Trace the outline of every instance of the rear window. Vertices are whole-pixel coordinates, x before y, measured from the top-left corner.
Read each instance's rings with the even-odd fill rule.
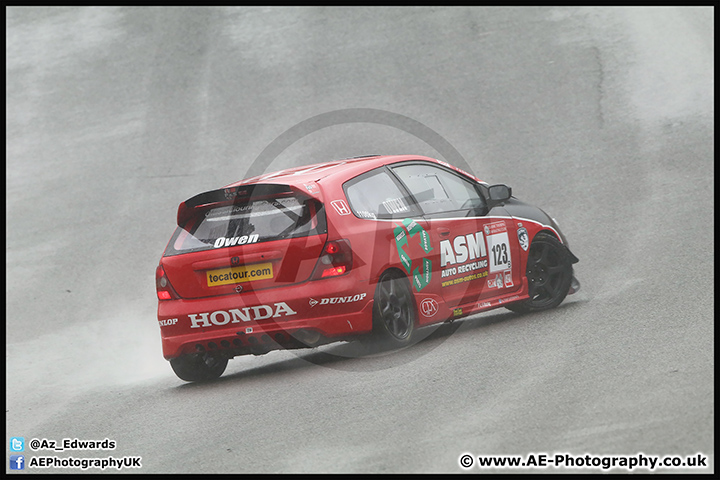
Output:
[[[320,203],[312,199],[301,199],[294,197],[285,197],[250,201],[246,203],[217,207],[203,210],[183,227],[178,227],[165,252],[165,256],[198,251],[216,249],[326,233],[325,216]]]

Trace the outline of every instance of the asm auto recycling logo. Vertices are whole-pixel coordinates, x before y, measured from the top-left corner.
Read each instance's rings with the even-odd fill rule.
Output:
[[[260,175],[269,170],[274,160],[293,144],[310,134],[332,126],[357,123],[367,123],[381,125],[398,129],[416,137],[434,149],[445,161],[472,174],[472,170],[461,154],[442,136],[427,126],[411,118],[400,114],[378,109],[366,108],[352,108],[331,111],[314,116],[298,123],[281,134],[266,147],[249,167],[244,178],[248,178]],[[395,242],[401,262],[418,294],[428,285],[431,279],[432,263],[428,258],[415,259],[416,265],[405,250],[409,237],[413,243],[417,241],[426,254],[432,250],[430,237],[423,227],[411,219],[404,219],[401,225],[395,224]],[[289,350],[304,359],[319,365],[350,371],[353,367],[336,360],[340,358],[367,357],[366,353],[352,347],[354,342],[348,345],[342,345],[332,349],[333,353],[315,351]],[[361,369],[387,369],[415,359],[438,346],[447,338],[447,334],[438,337],[431,347],[420,348],[416,343],[403,350],[403,354],[390,356],[395,360],[390,364],[383,362],[379,367],[377,363],[362,365]],[[418,295],[418,304],[421,314],[427,317],[432,317],[437,313],[438,305],[435,300],[423,299]],[[315,306],[319,301],[311,298],[310,305]],[[383,353],[397,353],[398,349]],[[430,328],[438,329],[440,325]]]

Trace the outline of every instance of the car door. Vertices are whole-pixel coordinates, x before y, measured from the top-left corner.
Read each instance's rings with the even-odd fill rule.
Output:
[[[487,215],[487,203],[476,182],[449,169],[426,162],[409,162],[393,166],[392,171],[406,187],[422,211],[433,246],[438,245],[431,253],[432,277],[438,281],[441,294],[446,303],[452,307],[496,297],[518,289],[517,273],[512,269],[519,269],[519,262],[512,262],[517,255],[517,237],[509,234],[512,230],[512,219],[508,217],[492,217]]]
[[[346,230],[357,244],[353,249],[358,263],[362,265],[370,265],[371,278],[367,279],[373,282],[389,267],[397,267],[404,270],[414,290],[420,293],[430,282],[430,264],[426,257],[431,248],[427,226],[419,210],[397,179],[387,168],[383,166],[360,175],[346,182],[343,186],[350,210],[360,220],[346,226]]]

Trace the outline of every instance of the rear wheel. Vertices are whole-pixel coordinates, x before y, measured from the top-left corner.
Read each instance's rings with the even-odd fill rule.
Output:
[[[391,270],[384,273],[377,284],[374,300],[373,317],[373,334],[374,340],[378,340],[392,347],[401,347],[411,343],[415,329],[415,307],[414,298],[407,279],[399,273]]]
[[[196,382],[212,380],[220,377],[223,373],[228,363],[228,359],[212,355],[206,353],[204,354],[193,354],[183,355],[177,358],[170,359],[171,366],[176,375],[181,379],[190,382]]]
[[[573,275],[571,258],[566,249],[555,237],[544,233],[538,233],[533,240],[528,254],[526,274],[530,298],[526,301],[507,305],[508,310],[520,313],[539,311],[556,307],[564,300],[569,290]]]

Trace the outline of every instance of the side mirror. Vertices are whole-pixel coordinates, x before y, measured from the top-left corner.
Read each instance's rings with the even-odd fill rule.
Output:
[[[498,204],[504,202],[510,199],[512,192],[511,188],[503,184],[497,184],[489,187],[489,199],[491,203]]]

